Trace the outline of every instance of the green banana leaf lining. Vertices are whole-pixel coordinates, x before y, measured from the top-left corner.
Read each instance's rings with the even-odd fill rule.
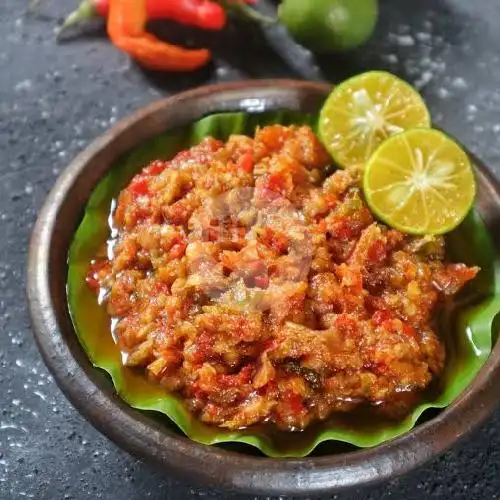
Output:
[[[185,128],[163,134],[146,142],[121,159],[98,184],[89,200],[69,252],[67,289],[70,309],[78,339],[94,365],[106,371],[112,378],[116,391],[132,407],[142,410],[149,410],[163,414],[191,439],[207,445],[223,443],[244,443],[254,446],[269,457],[302,457],[308,455],[321,443],[331,441],[343,442],[359,447],[372,447],[408,432],[428,408],[445,408],[457,398],[477,374],[489,356],[496,337],[496,317],[500,309],[500,265],[493,244],[479,215],[473,210],[459,228],[447,236],[447,246],[451,260],[481,266],[481,273],[459,294],[460,306],[441,315],[441,330],[447,344],[448,358],[445,371],[439,382],[438,390],[433,391],[403,421],[355,425],[341,418],[313,426],[302,433],[286,434],[263,426],[240,431],[228,431],[208,426],[200,422],[184,407],[180,398],[147,381],[144,375],[122,366],[120,353],[112,338],[109,318],[85,283],[88,264],[109,236],[108,217],[112,200],[139,170],[155,159],[170,159],[178,152],[191,146],[209,135],[225,141],[232,133],[253,135],[256,127],[275,123],[316,125],[317,116],[284,111],[255,114],[241,113],[226,113],[208,116]]]

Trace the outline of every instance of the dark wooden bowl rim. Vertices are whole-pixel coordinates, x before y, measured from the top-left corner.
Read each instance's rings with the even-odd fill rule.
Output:
[[[311,494],[329,493],[395,477],[410,470],[441,453],[491,414],[499,395],[500,347],[496,345],[488,361],[471,384],[455,402],[436,416],[405,435],[377,447],[333,455],[295,459],[273,459],[259,457],[198,444],[174,432],[154,419],[147,413],[132,409],[115,394],[109,378],[92,366],[76,338],[69,316],[66,297],[67,251],[85,204],[93,187],[119,156],[146,139],[171,128],[185,125],[209,113],[238,110],[255,111],[282,109],[315,112],[329,90],[329,86],[317,83],[283,80],[263,80],[202,87],[152,104],[123,120],[93,143],[70,164],[60,176],[40,212],[31,240],[28,268],[28,292],[31,317],[36,340],[45,361],[60,387],[78,410],[99,430],[129,452],[161,467],[170,473],[178,473],[196,482],[203,482],[253,493],[278,494]],[[493,235],[499,232],[495,231],[500,210],[500,188],[484,165],[475,158],[478,187],[478,208]]]

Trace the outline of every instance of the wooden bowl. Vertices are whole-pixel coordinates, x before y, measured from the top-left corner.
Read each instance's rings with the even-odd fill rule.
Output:
[[[28,268],[28,294],[33,327],[39,348],[56,381],[72,403],[96,428],[129,452],[159,466],[170,473],[178,474],[207,483],[254,493],[277,494],[312,494],[329,493],[395,477],[410,470],[442,452],[487,417],[494,407],[500,393],[497,381],[500,374],[500,345],[496,345],[488,361],[464,393],[450,406],[402,437],[373,448],[298,459],[272,459],[193,442],[149,414],[131,408],[116,395],[110,378],[92,365],[77,339],[69,315],[66,291],[68,249],[90,194],[98,181],[112,166],[119,157],[145,140],[173,128],[188,124],[210,113],[232,111],[256,112],[281,109],[311,112],[318,111],[329,90],[328,85],[286,80],[244,82],[203,87],[154,103],[120,122],[111,130],[100,137],[73,161],[60,176],[42,208],[32,236]],[[478,209],[492,235],[499,234],[495,229],[500,215],[500,187],[493,177],[480,162],[476,160],[478,189]]]

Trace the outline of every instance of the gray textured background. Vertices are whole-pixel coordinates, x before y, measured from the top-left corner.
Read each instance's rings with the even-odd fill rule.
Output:
[[[143,72],[110,46],[99,27],[88,31],[85,37],[56,47],[51,31],[59,19],[72,7],[75,1],[45,0],[40,17],[23,17],[27,0],[0,0],[0,232],[0,499],[125,499],[246,498],[196,485],[194,470],[192,482],[181,482],[163,472],[156,471],[125,454],[95,431],[65,400],[45,368],[33,343],[25,302],[25,266],[27,241],[38,209],[60,171],[73,156],[118,119],[160,97],[204,83],[249,78],[284,76],[335,81],[352,73],[371,68],[387,68],[408,79],[421,89],[437,122],[479,155],[500,176],[500,89],[500,5],[497,0],[382,0],[382,18],[373,41],[364,49],[345,57],[325,57],[315,61],[307,52],[290,42],[280,28],[261,34],[241,24],[207,38],[216,51],[214,66],[190,76],[154,75]],[[408,476],[366,491],[337,495],[336,499],[425,498],[497,498],[500,490],[500,411],[480,429],[439,459]],[[176,39],[180,34],[164,26],[159,28]]]

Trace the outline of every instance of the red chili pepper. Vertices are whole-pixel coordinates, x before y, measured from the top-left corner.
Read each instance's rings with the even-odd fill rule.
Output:
[[[111,0],[107,25],[108,35],[115,46],[126,53],[138,63],[147,68],[160,71],[191,71],[202,67],[209,61],[211,56],[210,51],[205,49],[193,50],[183,48],[162,41],[145,30],[147,21],[146,0]]]
[[[180,23],[197,27],[208,30],[219,30],[223,28],[227,21],[227,16],[223,7],[215,1],[207,0],[146,0],[146,7],[148,19],[167,19],[176,21]],[[60,34],[70,27],[85,21],[100,17],[107,18],[109,14],[111,0],[82,0],[78,8],[67,17],[60,29]],[[254,4],[256,0],[241,0],[242,3]],[[233,1],[234,4],[240,3]]]

